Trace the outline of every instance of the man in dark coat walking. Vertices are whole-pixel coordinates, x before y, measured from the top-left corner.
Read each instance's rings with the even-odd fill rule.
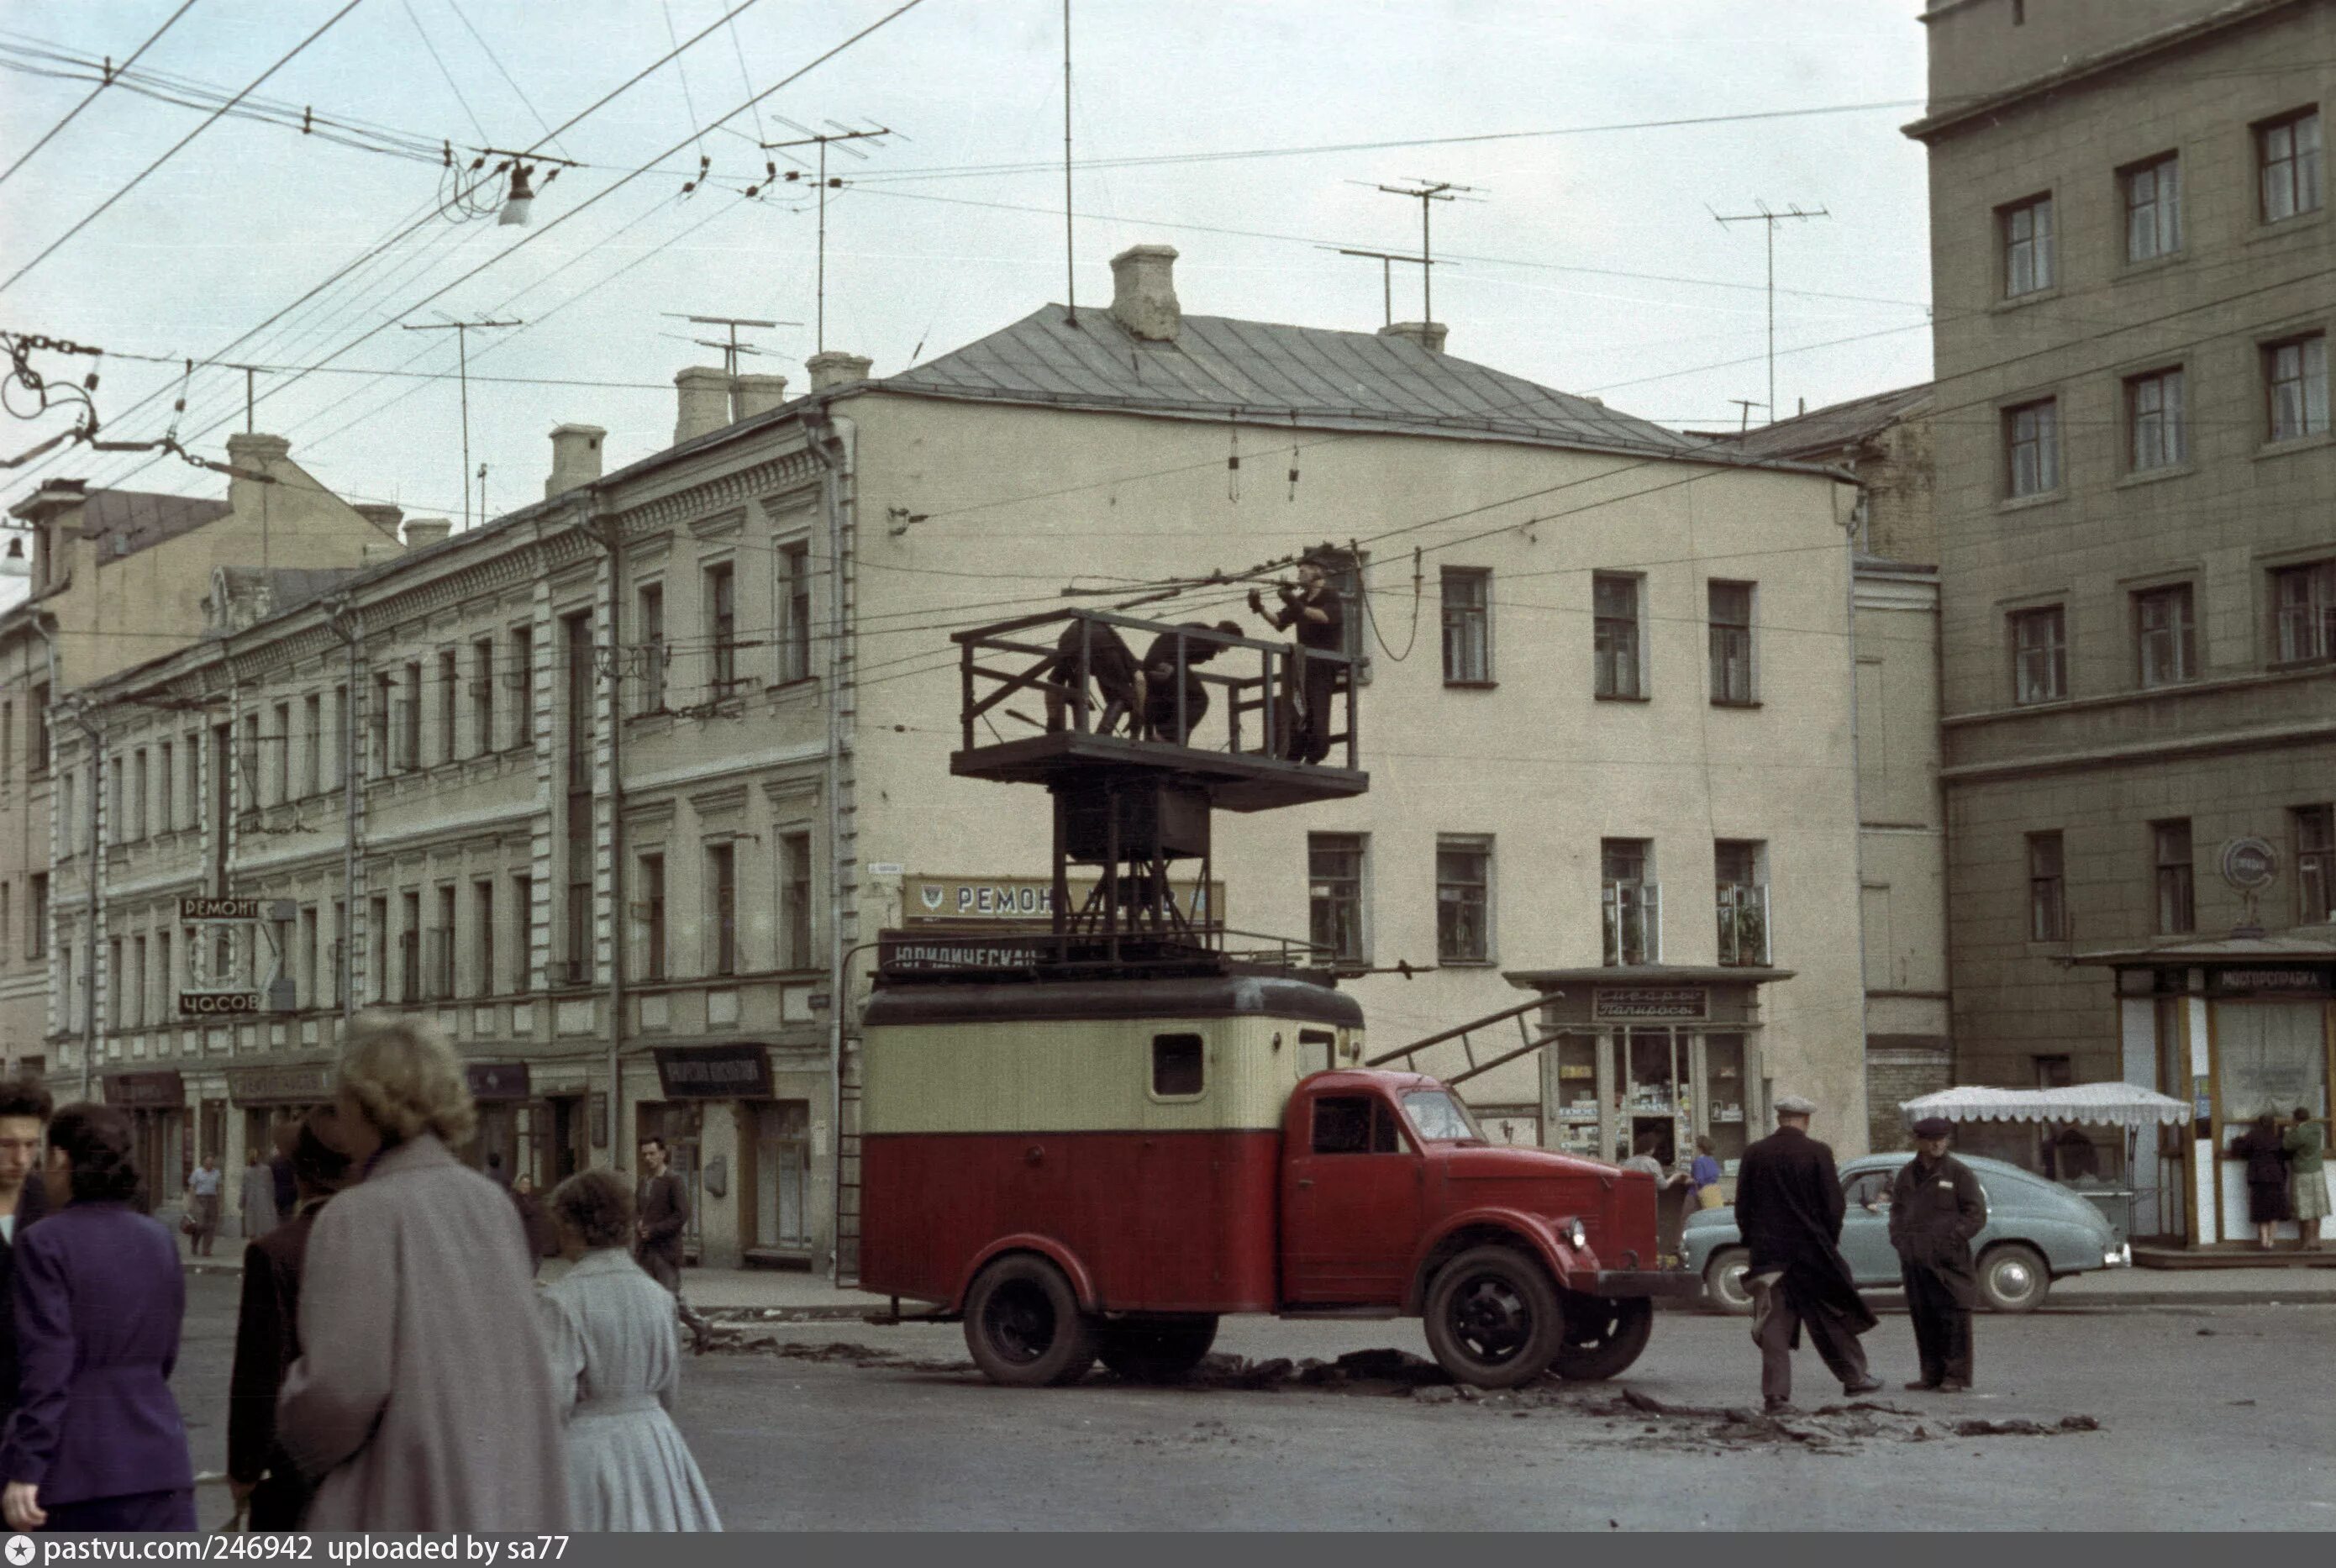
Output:
[[[684,1256],[684,1234],[689,1215],[687,1191],[681,1180],[667,1170],[668,1150],[662,1137],[651,1136],[638,1145],[641,1176],[636,1192],[637,1239],[633,1255],[641,1268],[674,1295],[680,1316],[702,1348],[709,1326],[690,1306],[681,1295],[680,1270]]]
[[[1778,1131],[1747,1148],[1739,1165],[1735,1215],[1749,1253],[1746,1280],[1755,1300],[1753,1338],[1763,1354],[1762,1389],[1766,1407],[1773,1412],[1790,1404],[1791,1357],[1805,1322],[1820,1357],[1851,1397],[1882,1387],[1870,1374],[1859,1337],[1877,1322],[1856,1291],[1851,1271],[1837,1248],[1846,1203],[1829,1145],[1807,1136],[1814,1103],[1790,1094],[1775,1099]]]
[[[19,1381],[17,1340],[14,1306],[14,1277],[18,1248],[27,1228],[47,1213],[45,1184],[41,1174],[45,1128],[53,1107],[48,1091],[35,1079],[21,1077],[0,1083],[0,1425],[16,1405]]]
[[[1954,1125],[1942,1117],[1927,1117],[1913,1125],[1917,1153],[1893,1178],[1888,1235],[1899,1254],[1920,1360],[1921,1377],[1906,1388],[1962,1393],[1971,1387],[1972,1373],[1972,1312],[1979,1289],[1970,1242],[1987,1223],[1987,1207],[1979,1182],[1970,1168],[1947,1152]]]

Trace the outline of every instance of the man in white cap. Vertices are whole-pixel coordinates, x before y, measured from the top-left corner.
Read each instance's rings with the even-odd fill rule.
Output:
[[[1815,1105],[1790,1093],[1773,1100],[1779,1129],[1747,1149],[1739,1166],[1735,1215],[1750,1255],[1746,1278],[1754,1300],[1753,1339],[1761,1349],[1763,1401],[1770,1412],[1790,1406],[1792,1355],[1805,1322],[1821,1359],[1852,1398],[1881,1388],[1881,1381],[1870,1375],[1859,1337],[1877,1322],[1858,1294],[1851,1271],[1837,1248],[1846,1203],[1831,1150],[1806,1133]]]

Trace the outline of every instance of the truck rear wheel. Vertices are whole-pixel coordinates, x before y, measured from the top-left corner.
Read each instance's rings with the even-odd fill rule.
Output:
[[[1218,1330],[1219,1320],[1213,1315],[1134,1317],[1104,1322],[1096,1330],[1098,1357],[1108,1369],[1131,1382],[1170,1383],[1183,1378],[1208,1354]]]
[[[1557,1349],[1562,1317],[1557,1293],[1539,1262],[1521,1251],[1508,1246],[1490,1245],[1471,1249],[1451,1261],[1436,1274],[1428,1292],[1425,1320],[1426,1336],[1435,1359],[1455,1380],[1488,1388],[1513,1388],[1540,1376]]]
[[[976,1366],[994,1382],[1009,1387],[1038,1387],[1068,1384],[1085,1375],[1096,1355],[1095,1324],[1082,1310],[1066,1278],[1053,1263],[1032,1254],[1017,1254],[999,1260],[984,1271],[968,1291],[964,1318],[966,1341]]]
[[[1653,1317],[1652,1300],[1647,1298],[1605,1298],[1567,1291],[1563,1298],[1563,1329],[1561,1342],[1550,1364],[1550,1370],[1567,1381],[1601,1380],[1616,1376],[1635,1362],[1649,1342]]]

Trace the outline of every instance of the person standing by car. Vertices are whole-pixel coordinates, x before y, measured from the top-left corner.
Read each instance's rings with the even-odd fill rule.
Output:
[[[2329,1213],[2331,1205],[2324,1171],[2326,1129],[2312,1116],[2309,1106],[2296,1106],[2293,1125],[2282,1136],[2282,1150],[2286,1154],[2292,1189],[2292,1209],[2299,1228],[2298,1250],[2318,1249],[2322,1222]]]
[[[1972,1313],[1979,1290],[1970,1242],[1987,1225],[1987,1202],[1971,1168],[1947,1152],[1954,1125],[1935,1115],[1914,1123],[1915,1157],[1901,1166],[1893,1182],[1888,1235],[1899,1257],[1916,1340],[1921,1377],[1906,1388],[1953,1393],[1969,1390],[1972,1378]]]
[[[1820,1357],[1850,1397],[1877,1390],[1882,1383],[1871,1376],[1859,1338],[1878,1321],[1857,1293],[1851,1271],[1838,1247],[1846,1203],[1831,1149],[1807,1135],[1815,1105],[1795,1094],[1773,1101],[1779,1128],[1747,1149],[1738,1168],[1736,1217],[1749,1254],[1746,1277],[1754,1302],[1752,1338],[1761,1349],[1763,1403],[1772,1412],[1790,1405],[1791,1359],[1805,1321]]]

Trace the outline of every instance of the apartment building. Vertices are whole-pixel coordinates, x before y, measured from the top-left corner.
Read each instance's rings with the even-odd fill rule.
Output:
[[[1242,572],[1329,539],[1363,558],[1345,586],[1373,789],[1358,802],[1220,820],[1211,911],[1233,928],[1313,940],[1348,969],[1383,1049],[1561,988],[1566,1046],[1471,1081],[1499,1136],[1591,1150],[1709,1131],[1731,1152],[1758,1128],[1773,1083],[1838,1105],[1836,1143],[1857,1147],[1864,1105],[1850,620],[1854,486],[1812,464],[1754,461],[1445,353],[1441,326],[1343,333],[1182,313],[1165,247],[1120,256],[1109,310],[1043,308],[987,337],[883,380],[848,354],[814,357],[806,396],[764,379],[683,371],[674,446],[604,476],[596,426],[559,426],[545,501],[109,680],[98,709],[108,757],[170,739],[195,769],[169,835],[126,843],[99,833],[101,1073],[178,1072],[189,1108],[248,1141],[265,1105],[319,1093],[342,1017],[359,1002],[427,1010],[462,1047],[487,1115],[478,1147],[547,1181],[583,1164],[628,1163],[637,1136],[667,1135],[696,1193],[700,1257],[850,1268],[855,1011],[878,929],[942,930],[1046,920],[1050,832],[1029,793],[949,776],[962,689],[953,630],[1063,604],[1066,587],[1134,599],[1160,619],[1244,619]],[[256,924],[186,927],[175,901],[192,892],[260,900]],[[253,1017],[185,1018],[173,988],[283,1003]],[[65,738],[59,769],[86,773],[83,743]]]
[[[2336,972],[2310,961],[2336,896],[2336,451],[2329,427],[2328,335],[2336,313],[2323,122],[2336,98],[2336,6],[2285,0],[1942,0],[1927,9],[1932,110],[1908,131],[1929,149],[1935,306],[1935,433],[1954,1034],[1963,1080],[2020,1086],[2122,1076],[2200,1100],[2198,1139],[2169,1139],[2161,1187],[2209,1185],[2223,1123],[2303,1102],[2326,1113]],[[2185,947],[2243,925],[2265,929],[2273,947],[2251,961],[2282,969],[2282,932],[2302,969],[2277,1012],[2244,1013],[2249,1047],[2215,1051],[2205,1030],[2159,1050],[2150,1025],[2122,1018],[2110,972],[2087,955]],[[2259,891],[2244,893],[2221,874],[2225,845],[2262,839],[2275,862]],[[2167,997],[2222,991],[2224,968],[2199,960],[2163,969]],[[2215,1239],[2212,1194],[2187,1220],[2193,1239]]]
[[[54,833],[85,833],[90,797],[53,794],[52,735],[78,726],[75,688],[204,636],[213,577],[223,568],[309,573],[347,569],[400,550],[397,508],[354,508],[328,492],[289,457],[289,444],[275,435],[245,433],[229,438],[225,497],[181,497],[50,478],[9,509],[13,528],[30,539],[28,598],[0,616],[0,1043],[9,1066],[45,1070],[56,1064],[43,1037],[79,1029],[86,1016],[87,950],[60,947],[51,914],[66,889],[54,866]],[[102,788],[140,790],[175,810],[190,760],[172,744],[112,758]],[[199,1150],[174,1132],[149,1151],[172,1184]],[[79,1094],[78,1076],[59,1081],[62,1092]]]

